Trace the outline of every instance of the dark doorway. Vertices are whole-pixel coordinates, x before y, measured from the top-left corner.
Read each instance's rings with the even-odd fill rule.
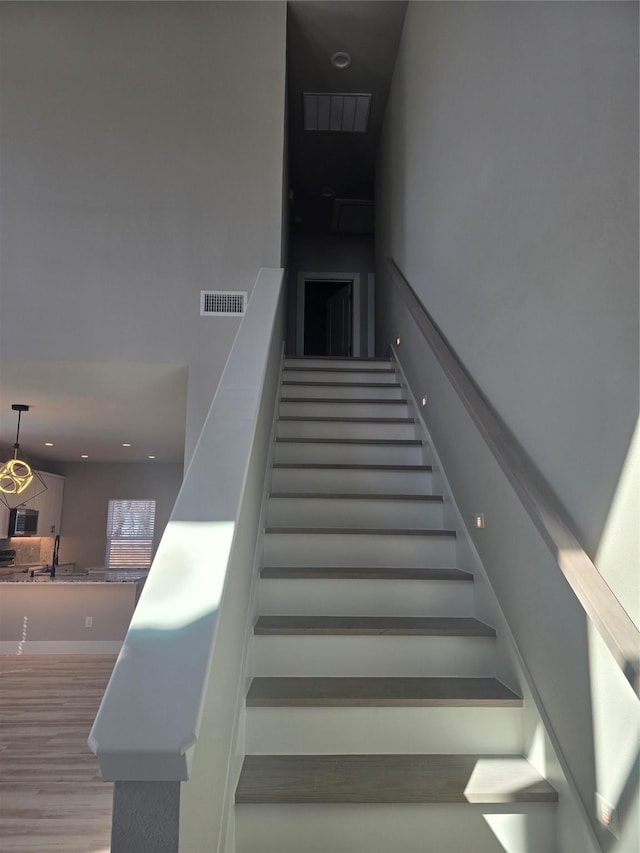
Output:
[[[304,355],[313,356],[326,356],[347,357],[352,355],[352,327],[353,321],[352,296],[353,282],[346,280],[307,280],[304,284]]]

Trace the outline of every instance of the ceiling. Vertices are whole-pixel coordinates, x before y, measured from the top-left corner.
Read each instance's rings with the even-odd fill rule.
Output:
[[[147,462],[152,455],[159,462],[183,462],[184,451],[186,399],[187,395],[187,368],[181,365],[69,362],[4,362],[0,363],[0,386],[2,393],[0,412],[0,439],[3,451],[15,441],[18,414],[10,409],[13,403],[27,404],[31,408],[21,416],[20,445],[24,452],[44,465],[48,461],[82,461],[81,456],[86,454],[88,462]]]
[[[336,200],[373,200],[375,154],[406,7],[401,0],[366,2],[296,0],[288,4],[287,68],[288,72],[289,176],[292,198],[290,222],[293,233],[330,233]],[[58,362],[5,362],[0,363],[0,444],[4,450],[14,443],[18,415],[10,409],[13,403],[27,404],[32,408],[22,416],[20,442],[23,450],[44,464],[49,461],[80,461],[84,453],[90,462],[142,462],[154,455],[158,461],[183,462],[188,368],[178,365],[159,365]],[[304,132],[303,126],[303,92],[372,93],[367,133]],[[331,56],[338,51],[349,52],[351,66],[340,71],[331,64]]]
[[[326,233],[332,230],[335,199],[373,200],[374,192],[376,151],[407,4],[399,0],[367,2],[295,0],[288,5],[287,66],[288,71],[289,181],[293,195],[291,225],[293,233]],[[304,92],[372,94],[368,132],[359,133],[304,131],[303,96]],[[344,69],[335,68],[330,60],[337,51],[345,51],[351,56],[351,65]]]

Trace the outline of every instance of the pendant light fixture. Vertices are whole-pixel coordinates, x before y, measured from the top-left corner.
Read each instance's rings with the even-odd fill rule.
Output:
[[[46,491],[47,487],[37,471],[35,471],[20,451],[19,439],[21,416],[23,412],[29,411],[29,406],[24,404],[12,404],[12,410],[18,412],[18,420],[16,438],[13,448],[13,456],[0,465],[0,499],[10,510],[23,503]]]

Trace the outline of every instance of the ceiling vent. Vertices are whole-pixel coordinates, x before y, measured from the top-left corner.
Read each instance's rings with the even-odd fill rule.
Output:
[[[245,313],[248,295],[247,292],[231,291],[201,291],[200,304],[200,316],[241,316]]]
[[[304,130],[311,131],[367,133],[372,94],[340,93],[304,93]]]

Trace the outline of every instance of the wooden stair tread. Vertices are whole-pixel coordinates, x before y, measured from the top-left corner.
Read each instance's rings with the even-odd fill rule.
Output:
[[[442,537],[456,537],[456,531],[447,529],[396,528],[379,528],[373,527],[369,528],[363,527],[354,528],[344,527],[293,527],[271,526],[265,528],[265,534],[308,535],[314,534],[321,535],[358,535],[377,536],[381,535]]]
[[[278,418],[279,422],[332,423],[367,424],[405,425],[416,424],[416,419],[410,417],[394,418],[366,417],[332,416],[304,416],[285,415]]]
[[[442,503],[443,499],[443,495],[417,494],[392,494],[370,493],[335,493],[313,492],[271,492],[268,498],[279,499],[294,499],[313,500],[317,499],[346,500],[355,501],[359,500],[372,501],[396,501]]]
[[[264,533],[278,533],[293,536],[309,536],[314,534],[325,536],[341,535],[346,536],[433,536],[456,538],[456,530],[447,530],[406,527],[401,528],[389,527],[265,527]]]
[[[354,445],[411,446],[422,446],[423,442],[419,439],[372,439],[338,438],[312,437],[278,437],[275,439],[277,443],[290,443],[307,444],[311,443],[320,444],[343,444]]]
[[[342,404],[349,405],[360,404],[407,405],[409,401],[405,398],[401,399],[373,398],[346,398],[342,397],[332,398],[288,397],[281,397],[280,401],[284,403],[314,403]]]
[[[329,387],[356,388],[401,388],[401,382],[340,382],[318,381],[290,380],[283,380],[281,386],[296,386]]]
[[[384,367],[380,367],[346,366],[333,366],[328,364],[323,366],[303,365],[284,365],[284,371],[321,372],[352,373],[356,371],[363,374],[370,373],[382,373],[387,374],[397,372],[392,366]]]
[[[332,615],[278,616],[259,616],[254,628],[254,635],[332,635],[377,636],[387,635],[398,636],[450,636],[495,637],[495,629],[472,617],[361,616],[336,616]]]
[[[414,568],[372,567],[304,567],[263,567],[261,571],[261,577],[265,579],[355,579],[409,580],[432,581],[439,580],[472,582],[473,574],[458,569],[446,568]]]
[[[313,463],[304,462],[300,463],[274,463],[272,467],[275,469],[328,470],[337,470],[380,471],[384,472],[391,471],[403,471],[433,472],[433,466],[423,464],[401,465],[397,464],[391,465],[344,463]]]
[[[247,707],[279,707],[283,706],[300,707],[441,707],[522,707],[523,700],[495,678],[406,677],[258,677],[253,679],[246,700]]]
[[[381,363],[392,364],[392,359],[388,357],[350,356],[328,356],[318,355],[314,356],[306,355],[298,355],[294,354],[284,356],[286,361],[307,361],[312,360],[317,361],[321,360],[329,362],[339,361],[343,361],[347,360],[356,363]]]
[[[236,791],[236,803],[475,803],[557,802],[558,794],[525,758],[518,756],[443,755],[252,755],[246,756]]]

